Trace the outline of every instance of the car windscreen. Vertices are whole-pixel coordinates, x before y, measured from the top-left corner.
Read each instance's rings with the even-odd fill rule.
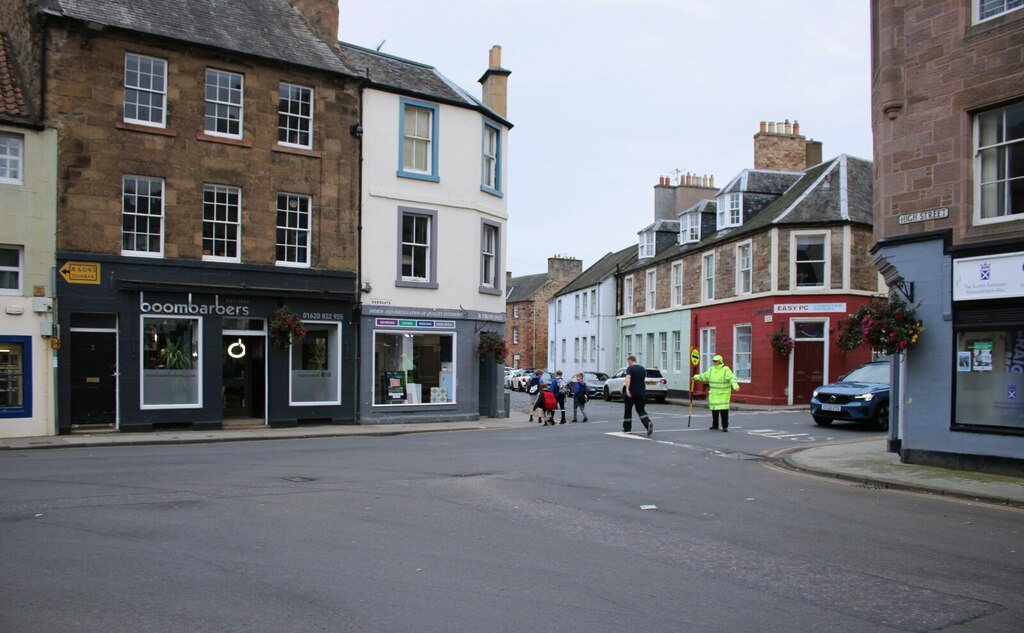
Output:
[[[653,378],[661,378],[662,374],[660,370],[654,369],[646,369],[646,377]]]
[[[608,380],[608,375],[602,372],[585,372],[585,379],[603,380]]]
[[[889,364],[871,364],[859,367],[851,372],[843,378],[842,382],[857,382],[887,384],[889,383]]]

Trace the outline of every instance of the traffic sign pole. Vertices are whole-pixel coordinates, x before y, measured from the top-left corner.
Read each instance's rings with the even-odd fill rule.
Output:
[[[689,397],[689,408],[687,428],[690,428],[692,415],[693,389],[694,381],[693,376],[700,359],[700,353],[699,348],[693,347],[690,354],[691,363],[693,370],[690,374]]]

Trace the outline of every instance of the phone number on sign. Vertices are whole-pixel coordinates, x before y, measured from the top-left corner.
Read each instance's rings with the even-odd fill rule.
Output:
[[[329,313],[307,312],[303,312],[301,318],[304,320],[322,320],[339,321],[344,319],[344,315],[340,313]]]

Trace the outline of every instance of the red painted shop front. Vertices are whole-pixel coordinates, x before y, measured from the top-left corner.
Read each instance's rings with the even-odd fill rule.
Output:
[[[870,302],[870,296],[852,295],[786,295],[736,301],[692,309],[692,347],[715,345],[713,353],[722,355],[726,362],[740,376],[740,390],[732,395],[732,402],[767,405],[808,404],[814,389],[837,378],[871,359],[871,350],[864,346],[851,351],[842,350],[837,343],[837,330],[842,321],[861,306]],[[793,349],[787,356],[772,348],[771,337],[778,329],[793,339]],[[697,382],[694,387],[694,398],[706,397],[706,385]],[[749,372],[743,372],[746,355],[744,349],[749,339]],[[710,359],[709,349],[701,349],[703,359]]]

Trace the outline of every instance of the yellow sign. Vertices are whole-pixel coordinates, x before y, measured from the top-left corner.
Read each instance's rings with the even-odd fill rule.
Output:
[[[690,354],[690,358],[692,366],[696,367],[700,362],[700,352],[698,348],[692,347]]]
[[[59,272],[66,282],[77,284],[93,284],[97,285],[101,283],[100,278],[101,264],[99,263],[68,261],[60,268]]]

